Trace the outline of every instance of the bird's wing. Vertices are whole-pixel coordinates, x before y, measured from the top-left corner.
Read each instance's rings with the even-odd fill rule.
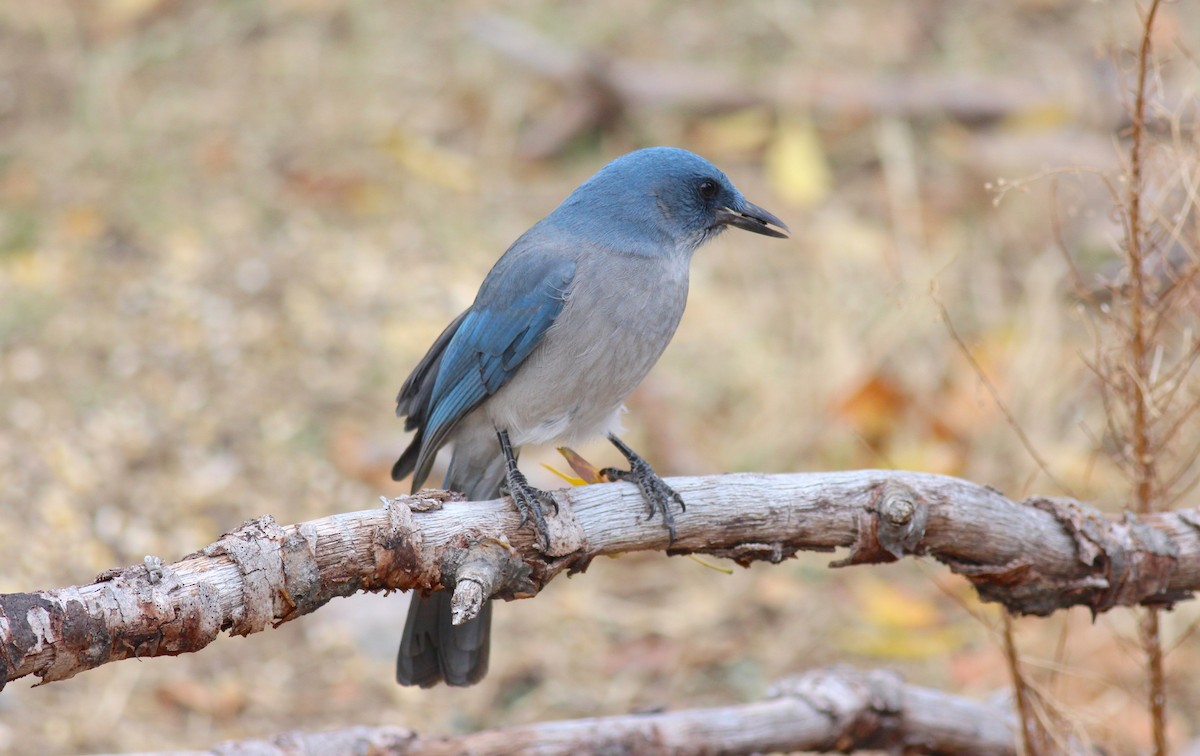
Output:
[[[398,394],[396,413],[398,417],[406,417],[405,430],[412,430],[422,425],[427,417],[435,381],[443,354],[456,331],[471,310],[466,310],[453,320],[437,338],[425,355],[405,381]]]
[[[474,304],[461,318],[440,355],[427,413],[421,424],[421,438],[415,462],[415,480],[423,480],[437,451],[460,420],[507,382],[539,343],[562,310],[575,273],[575,260],[555,250],[528,247],[501,259],[485,280]]]

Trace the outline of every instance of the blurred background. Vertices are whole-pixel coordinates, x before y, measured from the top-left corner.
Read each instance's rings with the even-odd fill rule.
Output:
[[[1133,3],[1030,0],[991,5],[950,2],[510,3],[500,16],[485,3],[283,0],[5,0],[0,18],[0,591],[73,585],[152,553],[174,561],[256,515],[291,522],[377,506],[378,495],[406,492],[387,473],[407,439],[393,412],[396,389],[446,323],[469,304],[483,275],[508,244],[605,162],[634,148],[665,143],[695,150],[718,164],[750,198],[784,218],[795,232],[787,242],[729,233],[695,257],[689,310],[671,348],[630,402],[627,437],[664,475],[895,467],[960,475],[1019,496],[1064,493],[1036,465],[940,318],[940,305],[1051,472],[1077,495],[1119,512],[1129,489],[1104,450],[1105,420],[1085,358],[1096,350],[1092,316],[1071,287],[1066,252],[1085,280],[1102,280],[1118,267],[1112,199],[1094,173],[1118,171],[1137,15]],[[0,753],[41,753],[198,747],[289,730],[395,723],[435,735],[549,719],[754,701],[774,679],[831,662],[900,669],[911,681],[973,696],[1007,695],[996,608],[978,604],[966,583],[930,561],[830,571],[826,554],[726,574],[654,553],[596,562],[583,578],[555,581],[539,599],[498,606],[491,674],[474,689],[406,690],[392,680],[406,597],[353,596],[269,633],[218,641],[198,655],[117,663],[40,689],[21,679],[0,694]],[[1017,621],[1017,638],[1033,682],[1080,728],[1123,753],[1147,744],[1142,665],[1132,613],[1073,611]],[[1164,112],[1197,92],[1200,5],[1166,5],[1156,29]],[[1187,603],[1165,616],[1173,739],[1198,737],[1197,645],[1185,637],[1200,612]],[[539,461],[566,467],[548,450],[528,450],[522,465],[541,486],[555,483]],[[603,442],[579,450],[599,465],[619,462]]]

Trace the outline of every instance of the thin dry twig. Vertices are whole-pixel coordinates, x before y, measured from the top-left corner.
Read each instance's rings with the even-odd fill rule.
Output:
[[[1130,439],[1134,454],[1136,512],[1143,514],[1153,511],[1157,497],[1158,470],[1155,443],[1149,415],[1154,386],[1150,353],[1155,350],[1154,335],[1148,332],[1154,325],[1147,322],[1152,304],[1147,278],[1142,202],[1144,190],[1144,139],[1146,128],[1146,82],[1148,77],[1153,25],[1161,0],[1152,0],[1143,20],[1143,28],[1137,60],[1136,85],[1129,152],[1129,178],[1125,200],[1126,216],[1126,252],[1132,281],[1128,299],[1131,337],[1128,343],[1128,358],[1132,363],[1125,399],[1132,412]],[[1159,624],[1158,610],[1152,607],[1147,609],[1140,627],[1140,637],[1146,654],[1149,679],[1148,701],[1155,754],[1167,754],[1165,674]],[[1152,318],[1160,321],[1165,318],[1165,310],[1160,310]]]
[[[1028,698],[1028,686],[1020,668],[1019,652],[1016,647],[1011,616],[1005,612],[1002,619],[1002,633],[1005,657],[1012,682],[1021,738],[1022,752],[1026,756],[1034,756],[1042,751],[1034,745],[1038,738],[1035,732],[1035,720],[1031,713]]]
[[[988,391],[995,405],[999,409],[1027,452],[1050,481],[1061,491],[1073,496],[1071,489],[1050,470],[1048,464],[1035,447],[1023,428],[1010,411],[992,382],[956,330],[945,306],[936,295],[932,295],[941,315],[941,319],[948,333],[963,355],[968,360],[977,376]]]

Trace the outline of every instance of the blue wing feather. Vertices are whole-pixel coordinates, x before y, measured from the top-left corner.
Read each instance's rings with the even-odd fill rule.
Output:
[[[437,451],[460,420],[508,381],[539,343],[562,310],[575,273],[575,261],[558,250],[516,246],[496,264],[485,280],[473,306],[465,313],[441,355],[423,426],[419,452],[415,464],[415,478],[423,480]]]

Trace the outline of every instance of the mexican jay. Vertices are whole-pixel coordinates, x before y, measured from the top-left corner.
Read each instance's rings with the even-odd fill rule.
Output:
[[[723,173],[705,159],[679,148],[658,147],[635,151],[613,161],[574,191],[557,209],[522,235],[498,261],[485,279],[473,304],[444,330],[401,387],[396,409],[416,435],[391,472],[396,481],[411,474],[414,492],[424,484],[439,449],[452,443],[453,453],[443,487],[466,495],[469,500],[489,500],[507,491],[526,522],[532,521],[542,543],[548,543],[544,510],[558,507],[550,493],[532,487],[517,467],[518,450],[525,444],[572,443],[604,433],[630,463],[630,470],[608,471],[609,476],[638,484],[651,516],[660,512],[672,540],[675,534],[673,507],[684,502],[639,456],[612,433],[625,399],[651,369],[671,339],[684,311],[692,252],[729,225],[773,237],[786,237],[787,226],[774,215],[747,201]],[[484,677],[488,663],[491,601],[474,620],[452,626],[449,591],[441,590],[428,597],[413,596],[398,657],[397,678],[402,685],[471,685]]]

